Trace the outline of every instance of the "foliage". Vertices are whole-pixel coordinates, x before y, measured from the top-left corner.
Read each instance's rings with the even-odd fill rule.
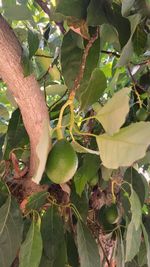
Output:
[[[150,49],[150,0],[53,0],[49,1],[35,0],[1,0],[0,5],[0,10],[11,26],[22,46],[22,64],[25,76],[34,73],[44,95],[49,112],[51,129],[50,136],[52,143],[57,145],[57,139],[64,138],[70,143],[71,149],[78,157],[78,169],[67,175],[68,184],[54,184],[44,171],[40,184],[46,186],[45,192],[38,192],[24,199],[23,192],[23,184],[27,174],[30,154],[30,142],[19,110],[5,83],[0,81],[0,251],[0,267],[28,266],[33,267],[98,267],[112,266],[127,267],[131,266],[150,267],[150,215],[149,192],[150,162]],[[115,220],[107,222],[103,210],[108,210],[113,206],[116,212]],[[53,160],[55,164],[58,177],[60,171],[57,159],[58,154]],[[66,156],[65,148],[61,156]]]

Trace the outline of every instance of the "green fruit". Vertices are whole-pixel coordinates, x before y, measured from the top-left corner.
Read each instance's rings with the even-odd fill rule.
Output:
[[[138,110],[137,109],[136,116],[139,121],[145,121],[146,120],[148,116],[148,113],[143,107],[141,108]]]
[[[116,221],[118,217],[118,210],[116,205],[114,204],[110,205],[112,206],[105,206],[107,205],[102,206],[102,207],[99,211],[98,218],[100,223],[101,222],[103,225],[108,224],[114,224]]]
[[[58,184],[64,183],[70,180],[74,175],[77,169],[78,165],[78,159],[76,153],[73,148],[71,144],[65,139],[62,139],[58,141],[57,142],[53,147],[49,154],[47,161],[46,168],[46,173],[50,180],[55,183]]]

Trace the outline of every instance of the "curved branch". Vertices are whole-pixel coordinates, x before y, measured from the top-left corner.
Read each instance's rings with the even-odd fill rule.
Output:
[[[21,62],[22,48],[13,31],[8,24],[4,18],[0,14],[0,75],[3,80],[7,84],[10,91],[14,97],[19,107],[22,114],[24,124],[29,136],[30,140],[31,155],[30,156],[30,167],[29,176],[31,177],[35,176],[35,182],[38,183],[41,179],[45,166],[50,147],[49,126],[49,117],[47,109],[44,98],[42,94],[38,83],[33,75],[27,76],[29,77],[24,77]]]

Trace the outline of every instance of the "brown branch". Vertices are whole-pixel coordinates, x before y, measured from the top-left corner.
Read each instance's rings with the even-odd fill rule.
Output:
[[[73,97],[71,96],[75,95],[76,91],[79,89],[81,81],[83,78],[84,73],[86,64],[86,60],[89,53],[89,51],[93,44],[96,40],[98,37],[98,29],[97,27],[97,31],[96,33],[89,41],[84,51],[83,58],[82,56],[82,61],[80,67],[79,73],[76,79],[75,80],[73,88],[71,90],[70,96]]]

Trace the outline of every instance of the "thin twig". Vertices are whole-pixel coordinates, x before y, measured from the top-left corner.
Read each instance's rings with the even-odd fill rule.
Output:
[[[107,54],[111,56],[116,56],[114,57],[120,58],[120,54],[119,53],[114,51],[111,51],[107,50],[109,51],[105,50],[101,50],[101,53]]]
[[[42,55],[38,54],[35,54],[35,57],[39,57],[50,58],[54,58],[51,56],[46,55],[40,54]]]

